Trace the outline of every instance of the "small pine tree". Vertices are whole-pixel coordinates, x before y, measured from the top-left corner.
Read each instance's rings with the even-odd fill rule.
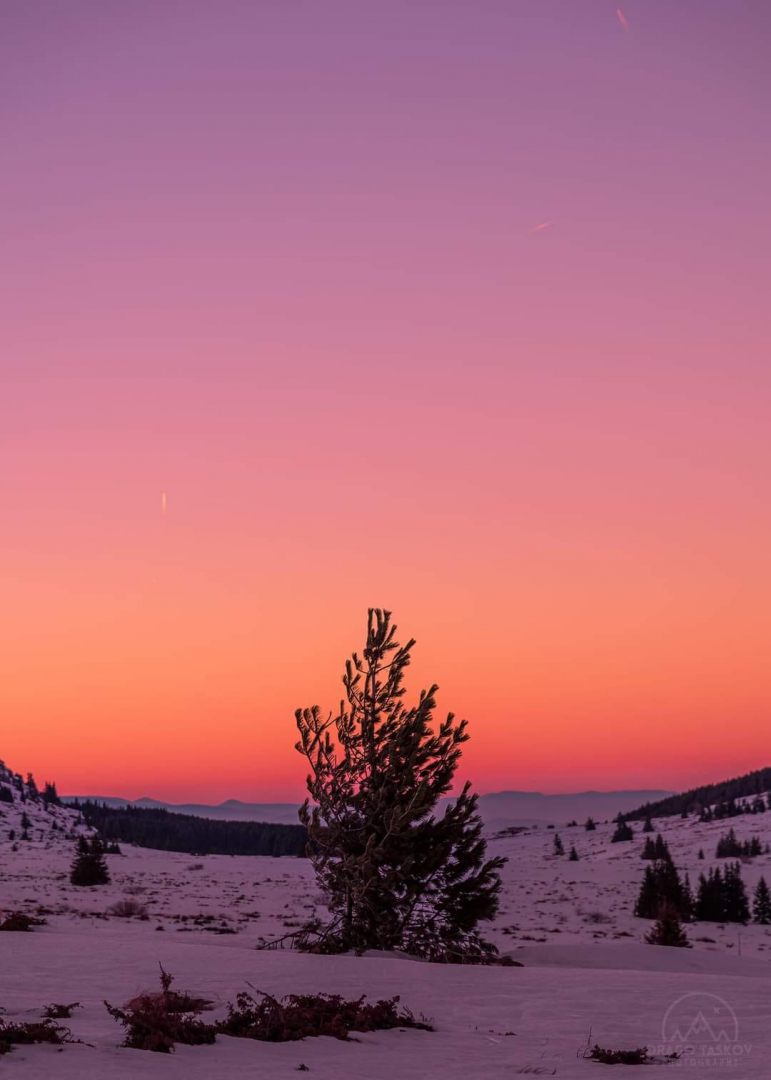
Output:
[[[579,856],[575,846],[571,846],[571,849],[569,855],[569,861],[579,861]]]
[[[654,855],[655,859],[672,863],[672,858],[668,846],[661,836],[662,835],[658,834],[655,841],[654,848]]]
[[[641,853],[641,858],[647,860],[654,860],[656,857],[656,852],[654,842],[649,836],[646,840]]]
[[[564,856],[564,846],[559,834],[555,833],[554,837],[553,848],[553,852],[555,856]]]
[[[650,833],[654,831],[654,828],[651,817],[652,816],[648,815],[645,818],[643,829],[642,831],[645,833]]]
[[[771,893],[764,877],[761,877],[754,892],[753,901],[753,921],[760,924],[767,925],[771,924]]]
[[[696,919],[707,921],[748,923],[750,916],[749,902],[741,875],[741,868],[739,862],[727,864],[721,875],[720,867],[709,871],[708,876],[700,875],[699,884],[695,906]]]
[[[84,837],[79,837],[75,858],[71,866],[70,880],[73,885],[84,887],[96,886],[109,883],[110,877],[108,868],[104,858],[104,850],[102,842],[97,836],[90,841]]]
[[[695,901],[690,881],[689,874],[686,872],[683,879],[681,899],[679,911],[679,916],[686,922],[690,922],[694,919]]]
[[[724,917],[723,898],[723,881],[720,867],[709,870],[708,875],[700,874],[696,898],[695,913],[697,920],[704,921],[722,921]]]
[[[742,846],[736,836],[735,830],[732,827],[725,835],[719,838],[716,848],[716,857],[721,858],[736,858],[742,855]]]
[[[586,820],[584,827],[586,831],[596,831],[596,824],[593,818],[590,815]]]
[[[741,876],[741,868],[739,862],[726,865],[723,877],[723,885],[725,920],[745,924],[750,921],[750,908],[745,886]]]
[[[632,840],[634,836],[633,830],[630,826],[623,818],[620,813],[616,819],[616,828],[611,838],[611,843],[623,842]]]
[[[56,784],[51,782],[46,782],[44,787],[43,800],[46,806],[56,805],[57,806],[61,805],[60,799],[57,791]]]
[[[309,761],[307,786],[313,810],[307,799],[299,815],[310,836],[309,856],[333,917],[318,947],[326,951],[399,949],[431,959],[482,958],[496,951],[479,936],[478,923],[494,918],[497,911],[502,857],[487,858],[476,798],[467,783],[442,814],[435,813],[440,799],[449,792],[467,736],[466,721],[457,722],[452,714],[434,728],[435,686],[421,693],[417,705],[405,707],[403,679],[415,641],[399,646],[390,612],[370,608],[365,650],[348,661],[343,679],[346,697],[337,715],[325,717],[317,706],[295,712],[300,739],[295,748]]]
[[[699,860],[704,860],[705,856],[704,852],[702,848],[700,848],[698,852],[698,856],[697,856]]]
[[[662,906],[667,905],[673,908],[681,919],[690,920],[693,904],[690,887],[681,880],[677,870],[671,861],[662,861],[646,867],[634,911],[635,916],[651,919],[657,918]]]
[[[665,903],[660,907],[656,923],[645,937],[646,944],[671,947],[681,947],[690,948],[691,945],[683,928],[676,909],[671,905]]]

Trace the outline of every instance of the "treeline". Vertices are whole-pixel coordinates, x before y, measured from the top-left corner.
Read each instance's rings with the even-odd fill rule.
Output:
[[[696,813],[700,814],[708,807],[717,805],[724,806],[732,804],[738,799],[752,799],[771,790],[771,766],[732,779],[692,789],[681,794],[673,795],[653,803],[648,803],[633,811],[625,813],[623,817],[628,820],[640,820],[651,816],[664,817]],[[737,809],[737,813],[752,812],[752,806]]]
[[[95,828],[106,842],[120,841],[154,849],[200,854],[291,856],[304,855],[308,838],[305,826],[243,821],[221,821],[172,812],[162,808],[110,807],[98,802],[71,802],[71,807],[79,811],[87,824]]]

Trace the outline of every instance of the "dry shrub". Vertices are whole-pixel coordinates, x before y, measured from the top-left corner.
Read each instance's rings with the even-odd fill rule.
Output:
[[[11,1052],[14,1045],[26,1045],[44,1043],[59,1045],[74,1041],[71,1030],[56,1023],[51,1019],[25,1023],[5,1023],[0,1016],[0,1055]]]
[[[67,1004],[51,1003],[43,1011],[43,1015],[49,1019],[62,1019],[71,1018],[73,1009],[82,1008],[79,1002],[75,1002]]]
[[[213,1044],[216,1037],[216,1028],[196,1018],[199,1013],[211,1003],[203,999],[171,991],[172,976],[161,967],[161,992],[142,994],[128,1002],[124,1009],[114,1007],[105,1001],[105,1005],[110,1015],[124,1027],[126,1035],[123,1045],[127,1047],[165,1053],[173,1052],[175,1043],[194,1045]]]
[[[589,911],[584,914],[584,921],[590,924],[597,925],[607,924],[612,921],[609,915],[603,912],[594,910],[595,911]]]
[[[144,894],[147,890],[146,886],[137,883],[129,882],[124,886],[123,891],[126,895],[139,895]]]
[[[629,1050],[615,1050],[602,1048],[598,1044],[586,1049],[582,1056],[586,1059],[600,1062],[608,1065],[619,1064],[629,1065],[638,1064],[646,1064],[651,1062],[648,1052],[646,1047]]]
[[[146,906],[135,900],[127,899],[122,899],[117,901],[107,909],[107,913],[114,916],[128,918],[138,918],[143,920],[148,918],[148,914]]]
[[[237,1005],[228,1005],[228,1018],[217,1025],[218,1032],[236,1037],[272,1042],[292,1041],[322,1035],[347,1040],[351,1031],[363,1032],[404,1027],[432,1030],[431,1024],[423,1017],[416,1019],[410,1011],[398,1009],[399,996],[365,1005],[365,995],[358,999],[347,1001],[338,995],[319,994],[313,995],[289,995],[281,999],[260,991],[256,991],[258,998],[244,991],[237,996]]]
[[[46,925],[46,920],[42,918],[33,917],[20,912],[12,912],[7,915],[4,921],[0,922],[0,931],[17,932],[31,932],[34,926]]]
[[[680,1056],[679,1052],[675,1052],[658,1057],[650,1055],[646,1046],[629,1050],[617,1050],[601,1047],[595,1043],[592,1047],[588,1044],[577,1056],[586,1060],[596,1061],[607,1065],[632,1065],[661,1064],[677,1060]]]

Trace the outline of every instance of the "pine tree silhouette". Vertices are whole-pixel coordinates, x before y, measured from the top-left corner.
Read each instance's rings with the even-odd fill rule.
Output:
[[[695,910],[696,919],[707,921],[747,923],[750,917],[749,904],[744,883],[741,877],[741,868],[739,863],[728,863],[722,873],[719,867],[709,871],[707,876],[700,874]]]
[[[620,813],[616,819],[616,828],[611,838],[611,843],[623,842],[632,840],[634,836],[633,830],[623,818]]]
[[[309,855],[333,916],[318,948],[328,951],[363,950],[371,948],[400,949],[431,959],[482,958],[496,953],[494,947],[481,940],[477,924],[492,919],[497,911],[502,857],[487,859],[481,820],[468,782],[441,815],[435,813],[439,799],[449,792],[467,736],[466,721],[457,722],[452,714],[434,728],[436,686],[421,692],[417,705],[405,708],[403,680],[414,641],[399,645],[390,612],[370,608],[366,644],[362,656],[354,653],[343,676],[346,698],[336,716],[323,717],[319,706],[295,712],[300,738],[295,747],[307,758],[311,770],[307,779],[309,796],[299,814],[310,835]]]
[[[654,842],[651,837],[647,837],[641,853],[641,858],[647,860],[653,860],[656,858],[656,854]]]
[[[109,883],[110,877],[104,857],[104,848],[100,839],[96,836],[90,841],[84,837],[79,837],[76,854],[71,867],[70,880],[73,885],[86,887],[100,885]]]
[[[764,877],[761,877],[754,892],[753,901],[753,921],[760,924],[767,925],[771,924],[771,893]]]
[[[682,920],[690,920],[693,907],[693,900],[688,883],[681,880],[677,870],[670,860],[656,861],[650,866],[646,867],[634,911],[635,916],[651,919],[658,918],[659,911],[665,906],[671,907]]]
[[[741,865],[737,862],[726,866],[723,876],[724,916],[727,921],[746,924],[750,919],[749,903],[744,883],[741,876]]]
[[[646,943],[661,946],[690,948],[691,945],[683,928],[676,909],[672,905],[664,903],[660,908],[656,922],[645,938]]]

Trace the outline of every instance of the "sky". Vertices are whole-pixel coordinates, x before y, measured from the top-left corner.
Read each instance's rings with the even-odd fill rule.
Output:
[[[25,0],[0,11],[0,754],[12,768],[58,781],[59,791],[212,801],[300,799],[306,770],[294,748],[297,706],[337,707],[345,658],[363,643],[368,606],[391,608],[403,636],[418,639],[408,688],[439,683],[439,710],[468,718],[471,737],[458,774],[482,791],[690,786],[767,765],[771,686],[769,239],[771,5],[764,0],[542,0],[134,0]]]

